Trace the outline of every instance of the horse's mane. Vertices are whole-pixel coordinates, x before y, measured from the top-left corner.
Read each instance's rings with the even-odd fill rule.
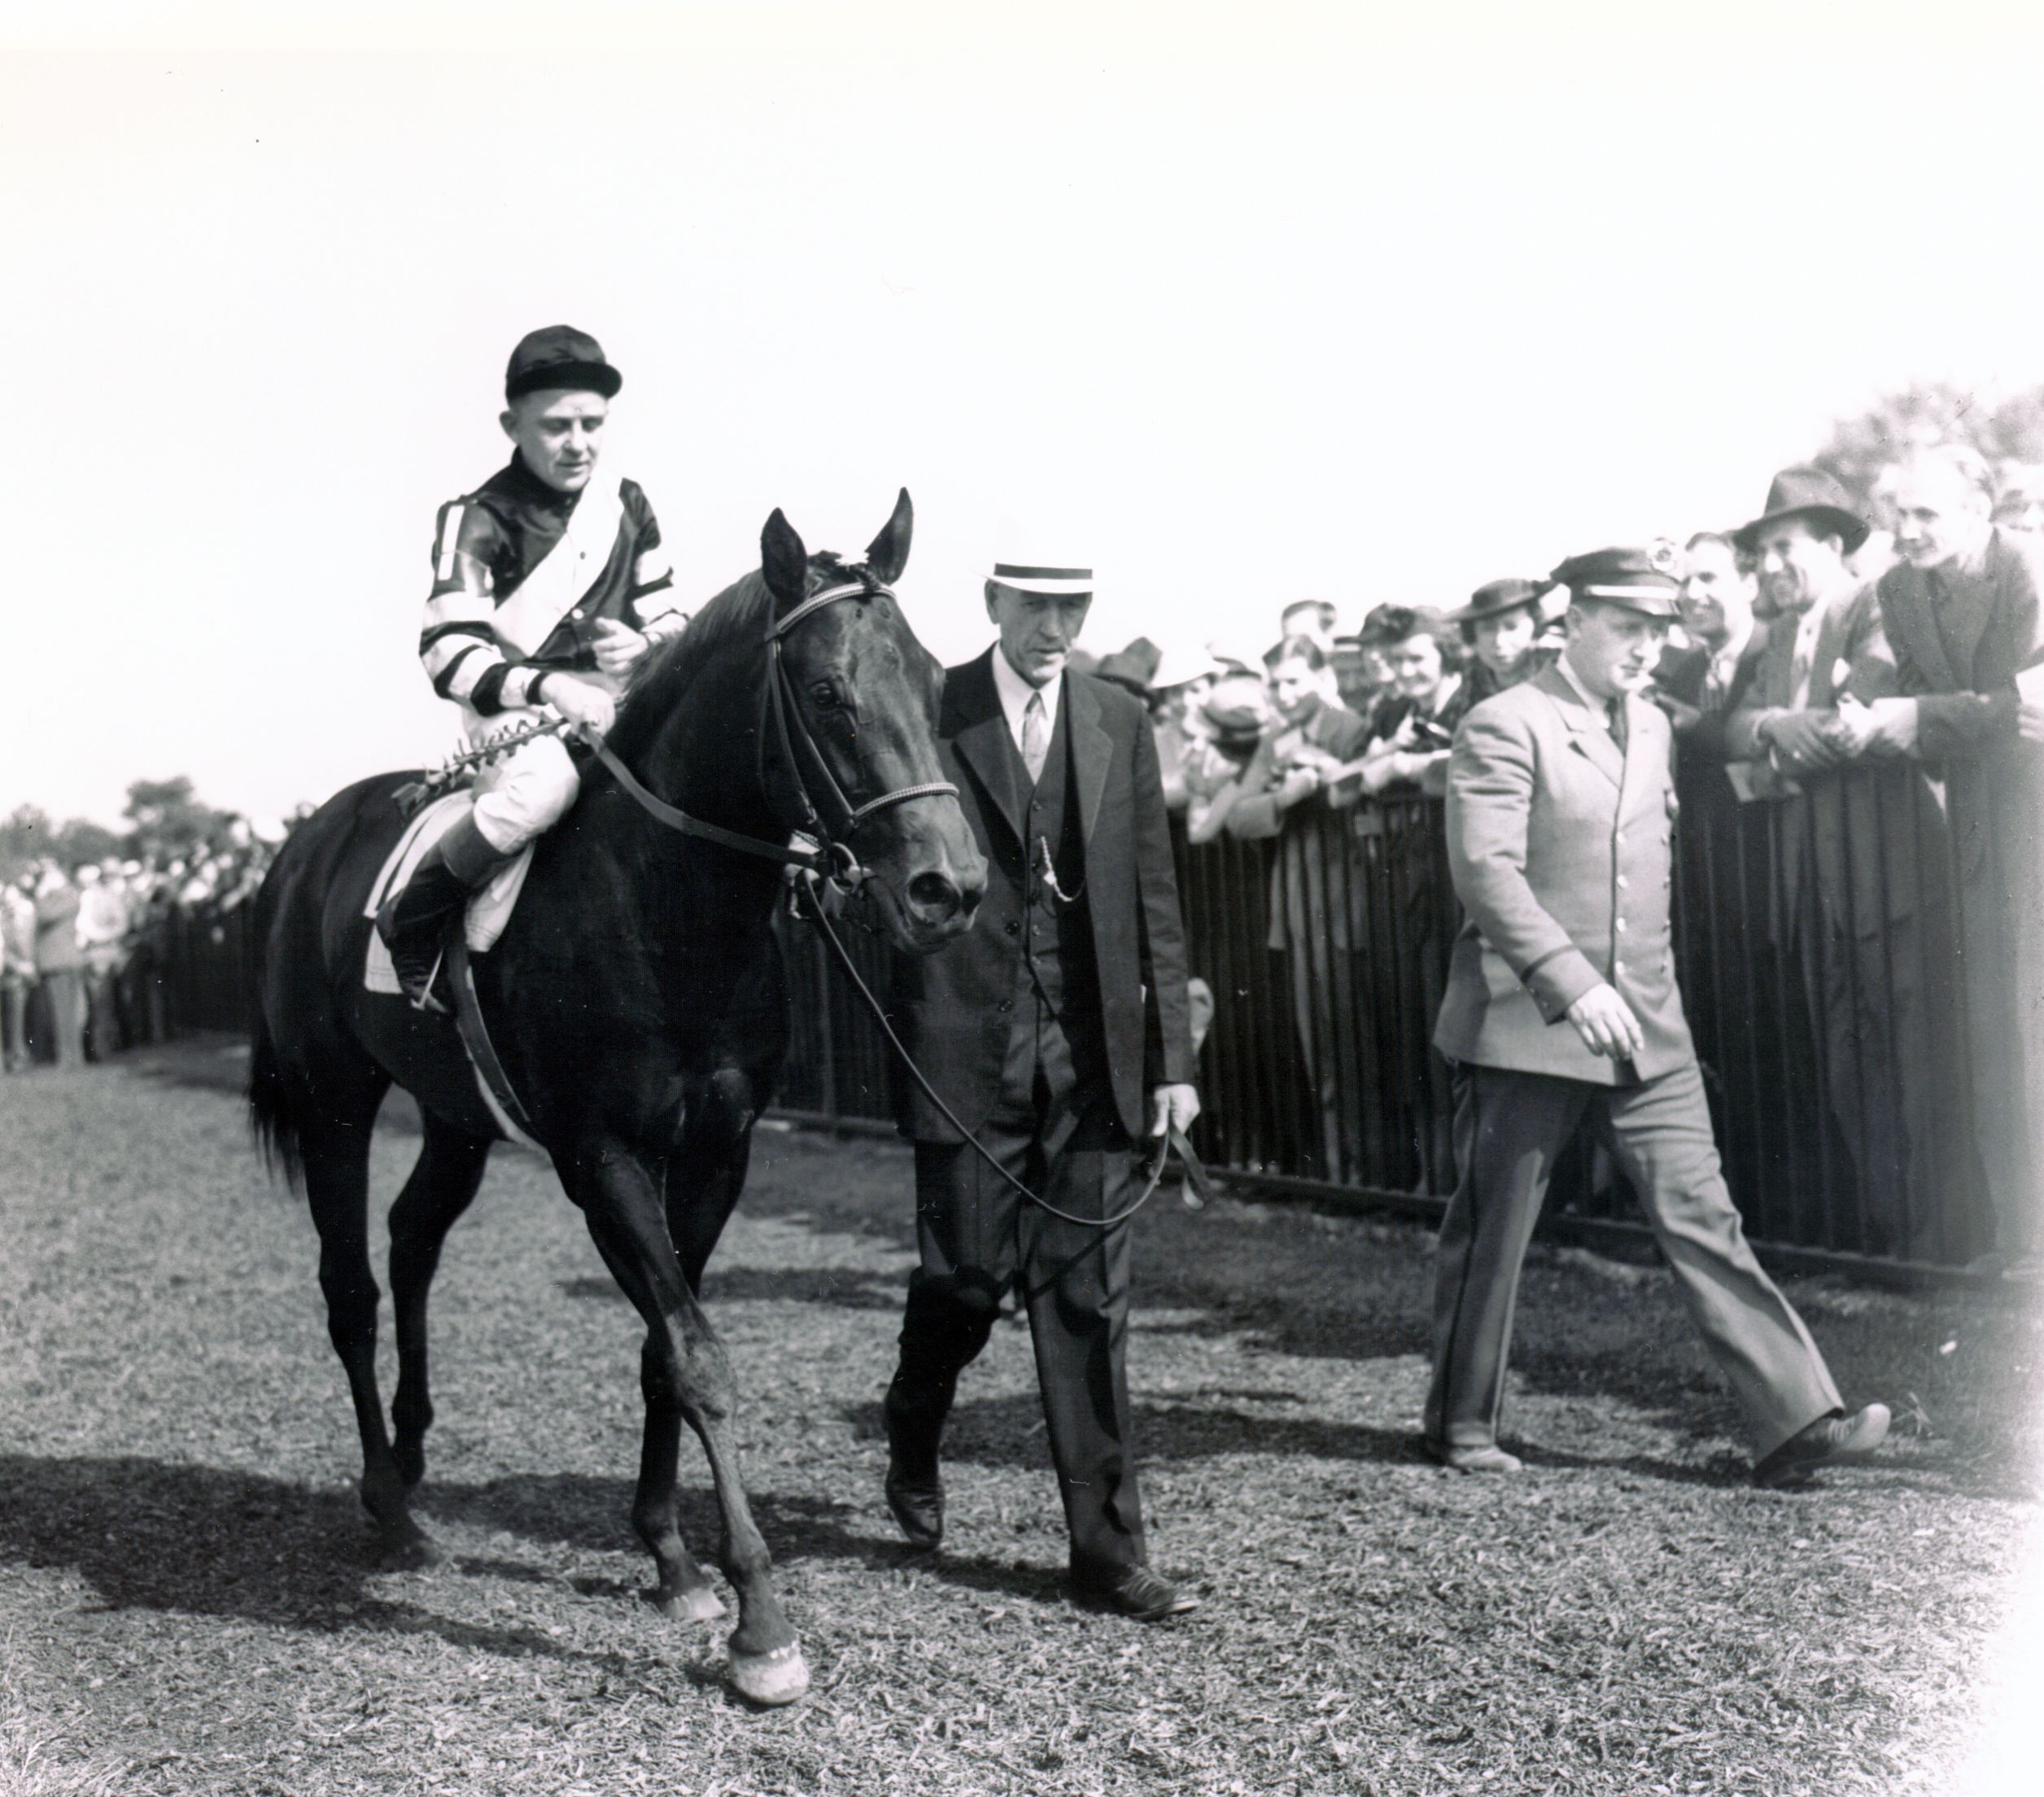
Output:
[[[767,614],[774,600],[761,574],[755,570],[719,592],[699,612],[679,635],[659,645],[644,658],[632,673],[608,741],[625,759],[649,745],[654,733],[684,699],[700,671],[716,660],[734,640],[764,651]],[[831,551],[810,555],[810,569],[828,580],[857,576],[862,570]]]

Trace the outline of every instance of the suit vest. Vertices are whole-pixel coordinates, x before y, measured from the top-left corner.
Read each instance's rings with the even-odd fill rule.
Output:
[[[1037,995],[1054,1015],[1097,1011],[1099,987],[1085,888],[1083,834],[1071,771],[1068,692],[1059,705],[1041,779],[1032,788],[1025,764],[1009,734],[1002,732],[1024,828],[1024,894],[1021,952],[1017,968],[1017,1004]],[[1046,858],[1059,891],[1073,896],[1070,903],[1059,898],[1045,877]]]

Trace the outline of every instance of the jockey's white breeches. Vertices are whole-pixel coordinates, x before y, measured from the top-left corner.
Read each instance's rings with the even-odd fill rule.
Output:
[[[579,776],[563,738],[556,733],[525,741],[483,770],[474,785],[473,817],[479,833],[501,855],[512,855],[560,820],[579,794]],[[465,730],[472,747],[478,747],[556,715],[548,707],[538,710],[514,709],[486,718],[465,710]],[[616,689],[620,684],[589,673],[576,677]]]

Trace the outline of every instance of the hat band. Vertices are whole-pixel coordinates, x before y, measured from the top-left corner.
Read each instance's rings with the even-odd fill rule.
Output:
[[[1674,598],[1678,589],[1667,585],[1589,585],[1577,590],[1582,597],[1607,598],[1648,597],[1666,599]]]
[[[989,577],[994,582],[1019,590],[1046,596],[1073,597],[1090,593],[1094,584],[1093,571],[1090,568],[1013,564],[997,562]]]

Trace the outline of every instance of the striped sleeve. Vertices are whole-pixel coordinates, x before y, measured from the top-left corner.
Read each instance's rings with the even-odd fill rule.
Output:
[[[679,633],[688,623],[688,614],[681,610],[674,589],[671,563],[662,544],[659,525],[642,491],[631,483],[627,496],[635,521],[633,582],[627,600],[643,632],[653,642]]]
[[[440,509],[433,550],[434,582],[424,610],[419,648],[421,663],[437,693],[487,715],[530,702],[528,689],[537,671],[507,662],[491,628],[497,597],[492,563],[499,538],[496,521],[486,509],[459,499]]]

